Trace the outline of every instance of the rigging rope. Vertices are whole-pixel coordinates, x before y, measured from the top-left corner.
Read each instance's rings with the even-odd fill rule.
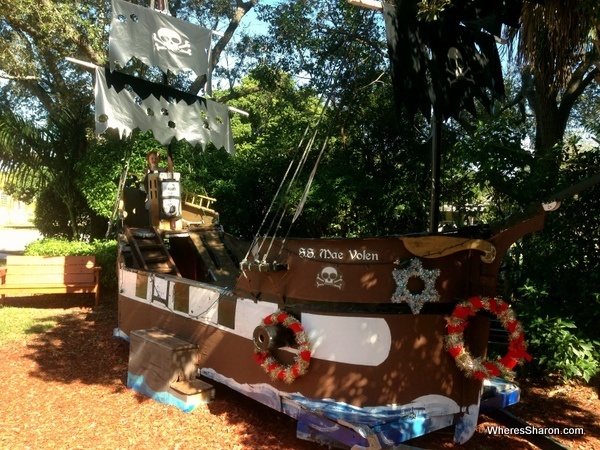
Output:
[[[280,228],[287,211],[290,201],[289,194],[299,181],[299,177],[303,170],[321,127],[324,118],[333,97],[333,89],[339,80],[340,74],[346,60],[341,58],[338,62],[336,67],[331,72],[326,88],[321,96],[321,101],[327,94],[327,98],[315,123],[309,122],[297,147],[291,161],[256,234],[242,262],[247,262],[249,255],[253,253],[253,262],[259,264],[267,264],[266,260],[277,238],[277,232]],[[329,130],[320,150],[288,228],[284,235],[278,252],[273,261],[275,264],[282,253],[286,241],[294,224],[304,209],[307,199],[319,165],[330,138],[331,130]],[[304,142],[311,127],[313,127],[313,132],[305,147],[284,193],[281,197],[281,192],[293,165],[297,154]],[[273,207],[279,197],[279,205],[261,241],[260,237],[262,230]],[[264,247],[272,231],[268,249],[260,254],[260,250]],[[341,47],[346,47],[351,44],[347,40]]]
[[[117,217],[120,202],[122,198],[127,175],[128,174],[129,162],[125,162],[125,163],[120,176],[114,208],[108,223],[108,227],[105,236],[106,239],[108,239],[111,233],[113,224]]]
[[[279,210],[283,210],[279,216],[279,220],[273,232],[269,246],[267,250],[264,254],[264,259],[269,254],[271,250],[276,237],[277,230],[281,227],[281,224],[285,216],[285,210],[289,203],[289,196],[287,195],[291,189],[296,184],[299,174],[302,172],[319,131],[319,127],[331,100],[328,98],[315,125],[314,131],[304,151],[301,159],[298,163],[296,170],[290,182],[280,205]],[[308,195],[308,189],[305,187],[303,198],[299,204],[295,216],[290,225],[286,234],[286,239],[289,234],[291,227],[299,214],[298,211],[301,211]],[[312,184],[312,180],[324,149],[323,147],[311,174],[310,184]],[[275,260],[278,258],[283,247],[281,247]],[[266,237],[265,236],[261,245],[265,243]]]
[[[319,128],[331,99],[327,98],[315,122],[314,119],[319,111],[315,109],[312,119],[308,121],[307,125],[299,142],[295,149],[288,167],[263,219],[245,256],[242,262],[246,262],[253,249],[256,249],[256,254],[252,256],[255,262],[264,262],[271,248],[277,232],[286,213],[286,208],[289,204],[289,193],[296,184],[308,158],[310,152],[317,136]],[[269,246],[269,250],[262,255],[262,261],[258,252],[263,246],[272,232],[271,242]],[[275,204],[279,198],[279,204],[275,212],[267,229],[263,232],[263,228]],[[296,156],[304,144],[311,128],[314,128],[312,135],[304,147],[300,159],[296,162]],[[283,187],[288,179],[289,174],[295,162],[296,167],[283,195],[280,195]],[[263,235],[262,241],[258,244],[261,234]]]
[[[277,190],[261,223],[256,234],[255,235],[253,245],[259,240],[260,234],[275,203],[276,202],[287,179],[295,160],[295,156],[303,144],[310,130],[311,125],[310,120],[306,127],[299,143],[294,152],[294,154]],[[269,233],[273,228],[276,219],[284,205],[284,201],[280,201],[279,207],[273,217],[270,225],[265,233],[263,240],[258,248],[259,248],[264,244],[265,240]],[[282,198],[286,198],[290,190],[292,183],[289,183],[287,188]],[[249,249],[244,259],[246,260],[250,251]]]

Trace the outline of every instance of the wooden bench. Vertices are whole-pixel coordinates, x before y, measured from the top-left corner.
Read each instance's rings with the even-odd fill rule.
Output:
[[[94,310],[97,311],[99,299],[99,278],[101,268],[95,265],[95,256],[62,256],[58,257],[38,256],[28,256],[8,255],[5,268],[0,269],[0,300],[8,295],[66,293],[72,294],[77,293],[91,293],[95,294]]]

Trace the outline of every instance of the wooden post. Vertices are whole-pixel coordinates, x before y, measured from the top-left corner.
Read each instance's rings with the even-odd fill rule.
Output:
[[[150,173],[147,175],[148,179],[147,194],[148,201],[150,202],[149,209],[149,215],[150,223],[152,227],[159,227],[160,221],[159,213],[160,209],[159,196],[159,176],[158,172],[154,173]]]
[[[431,154],[432,158],[431,175],[430,215],[429,220],[429,233],[434,234],[438,232],[439,222],[440,196],[440,181],[441,159],[441,154],[440,150],[441,146],[441,136],[442,122],[441,115],[436,112],[435,107],[431,124],[432,134],[432,141]]]
[[[432,141],[431,154],[432,158],[431,179],[430,209],[429,226],[428,230],[430,234],[438,233],[439,224],[440,194],[440,180],[441,158],[440,154],[442,118],[434,106],[433,118],[431,123],[432,137]],[[346,0],[349,4],[379,11],[383,11],[383,5],[381,1],[377,0]]]

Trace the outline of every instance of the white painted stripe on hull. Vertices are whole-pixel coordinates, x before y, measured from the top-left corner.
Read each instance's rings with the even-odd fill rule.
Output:
[[[384,362],[389,355],[391,348],[391,332],[387,323],[383,318],[363,317],[333,316],[302,313],[302,322],[313,348],[313,357],[329,361],[369,366],[376,366]]]
[[[313,350],[312,357],[327,361],[368,366],[376,366],[386,361],[391,349],[391,332],[387,323],[383,318],[323,315],[308,313],[301,313],[301,322],[309,338]],[[177,281],[154,274],[148,274],[147,298],[136,297],[136,284],[138,271],[121,270],[121,295],[149,304],[160,309],[167,309],[176,314],[184,316],[251,340],[255,329],[263,319],[278,309],[278,305],[270,302],[256,302],[252,299],[238,298],[236,302],[235,328],[231,329],[218,324],[218,309],[219,291],[189,283],[189,311],[174,311],[174,287]],[[296,353],[290,347],[284,350]]]
[[[260,325],[263,319],[276,311],[278,307],[276,304],[267,302],[254,302],[252,299],[238,298],[236,306],[235,323],[235,332],[241,336],[252,339],[255,328]]]

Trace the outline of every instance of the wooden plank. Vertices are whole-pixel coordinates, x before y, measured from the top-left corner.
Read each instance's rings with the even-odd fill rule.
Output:
[[[211,384],[207,383],[199,379],[195,379],[187,382],[187,380],[175,382],[171,384],[171,388],[179,392],[184,395],[190,396],[195,395],[201,395],[207,393],[211,398],[214,397],[214,388]]]
[[[496,253],[494,245],[484,240],[446,236],[429,236],[403,237],[402,240],[407,250],[416,256],[427,258],[436,258],[441,257],[461,251],[468,250],[476,250],[488,255],[495,257]],[[484,262],[492,262],[494,258],[490,260],[484,260]]]
[[[194,349],[198,349],[198,345],[181,339],[172,334],[156,328],[153,328],[145,330],[135,330],[131,332],[131,339],[137,338],[139,342],[145,341],[170,352]]]
[[[95,256],[66,256],[68,257],[60,256],[31,256],[11,255],[7,255],[7,267],[24,265],[27,266],[46,266],[44,265],[55,266],[82,265],[92,268],[95,264]]]
[[[85,286],[69,285],[61,286],[53,285],[29,286],[0,285],[0,292],[4,292],[8,293],[3,295],[13,294],[11,295],[37,294],[68,293],[95,293],[95,286]]]
[[[93,274],[95,269],[80,265],[57,266],[51,265],[32,266],[24,265],[18,265],[16,266],[12,265],[7,273],[11,275],[26,275],[49,274],[61,274],[65,273],[76,274]]]
[[[14,265],[9,267],[7,273],[7,277],[16,276],[27,276],[34,277],[40,275],[61,275],[65,273],[64,266],[24,266],[26,265],[14,266]]]
[[[7,255],[7,267],[15,266],[20,265],[60,265],[64,266],[65,262],[65,257],[32,256]]]
[[[12,274],[9,268],[6,279],[6,284],[20,284],[24,285],[28,284],[32,285],[47,284],[45,285],[56,284],[95,284],[95,278],[93,273],[85,274],[54,273],[38,274]]]
[[[38,290],[41,289],[48,289],[55,288],[60,289],[73,287],[82,288],[88,288],[92,289],[96,287],[96,284],[90,283],[70,283],[54,284],[56,283],[48,284],[43,284],[33,285],[29,283],[25,283],[21,284],[0,284],[0,290],[21,289],[25,289],[29,288]]]
[[[349,4],[356,6],[374,10],[381,11],[383,10],[383,6],[381,2],[377,0],[347,0]]]

